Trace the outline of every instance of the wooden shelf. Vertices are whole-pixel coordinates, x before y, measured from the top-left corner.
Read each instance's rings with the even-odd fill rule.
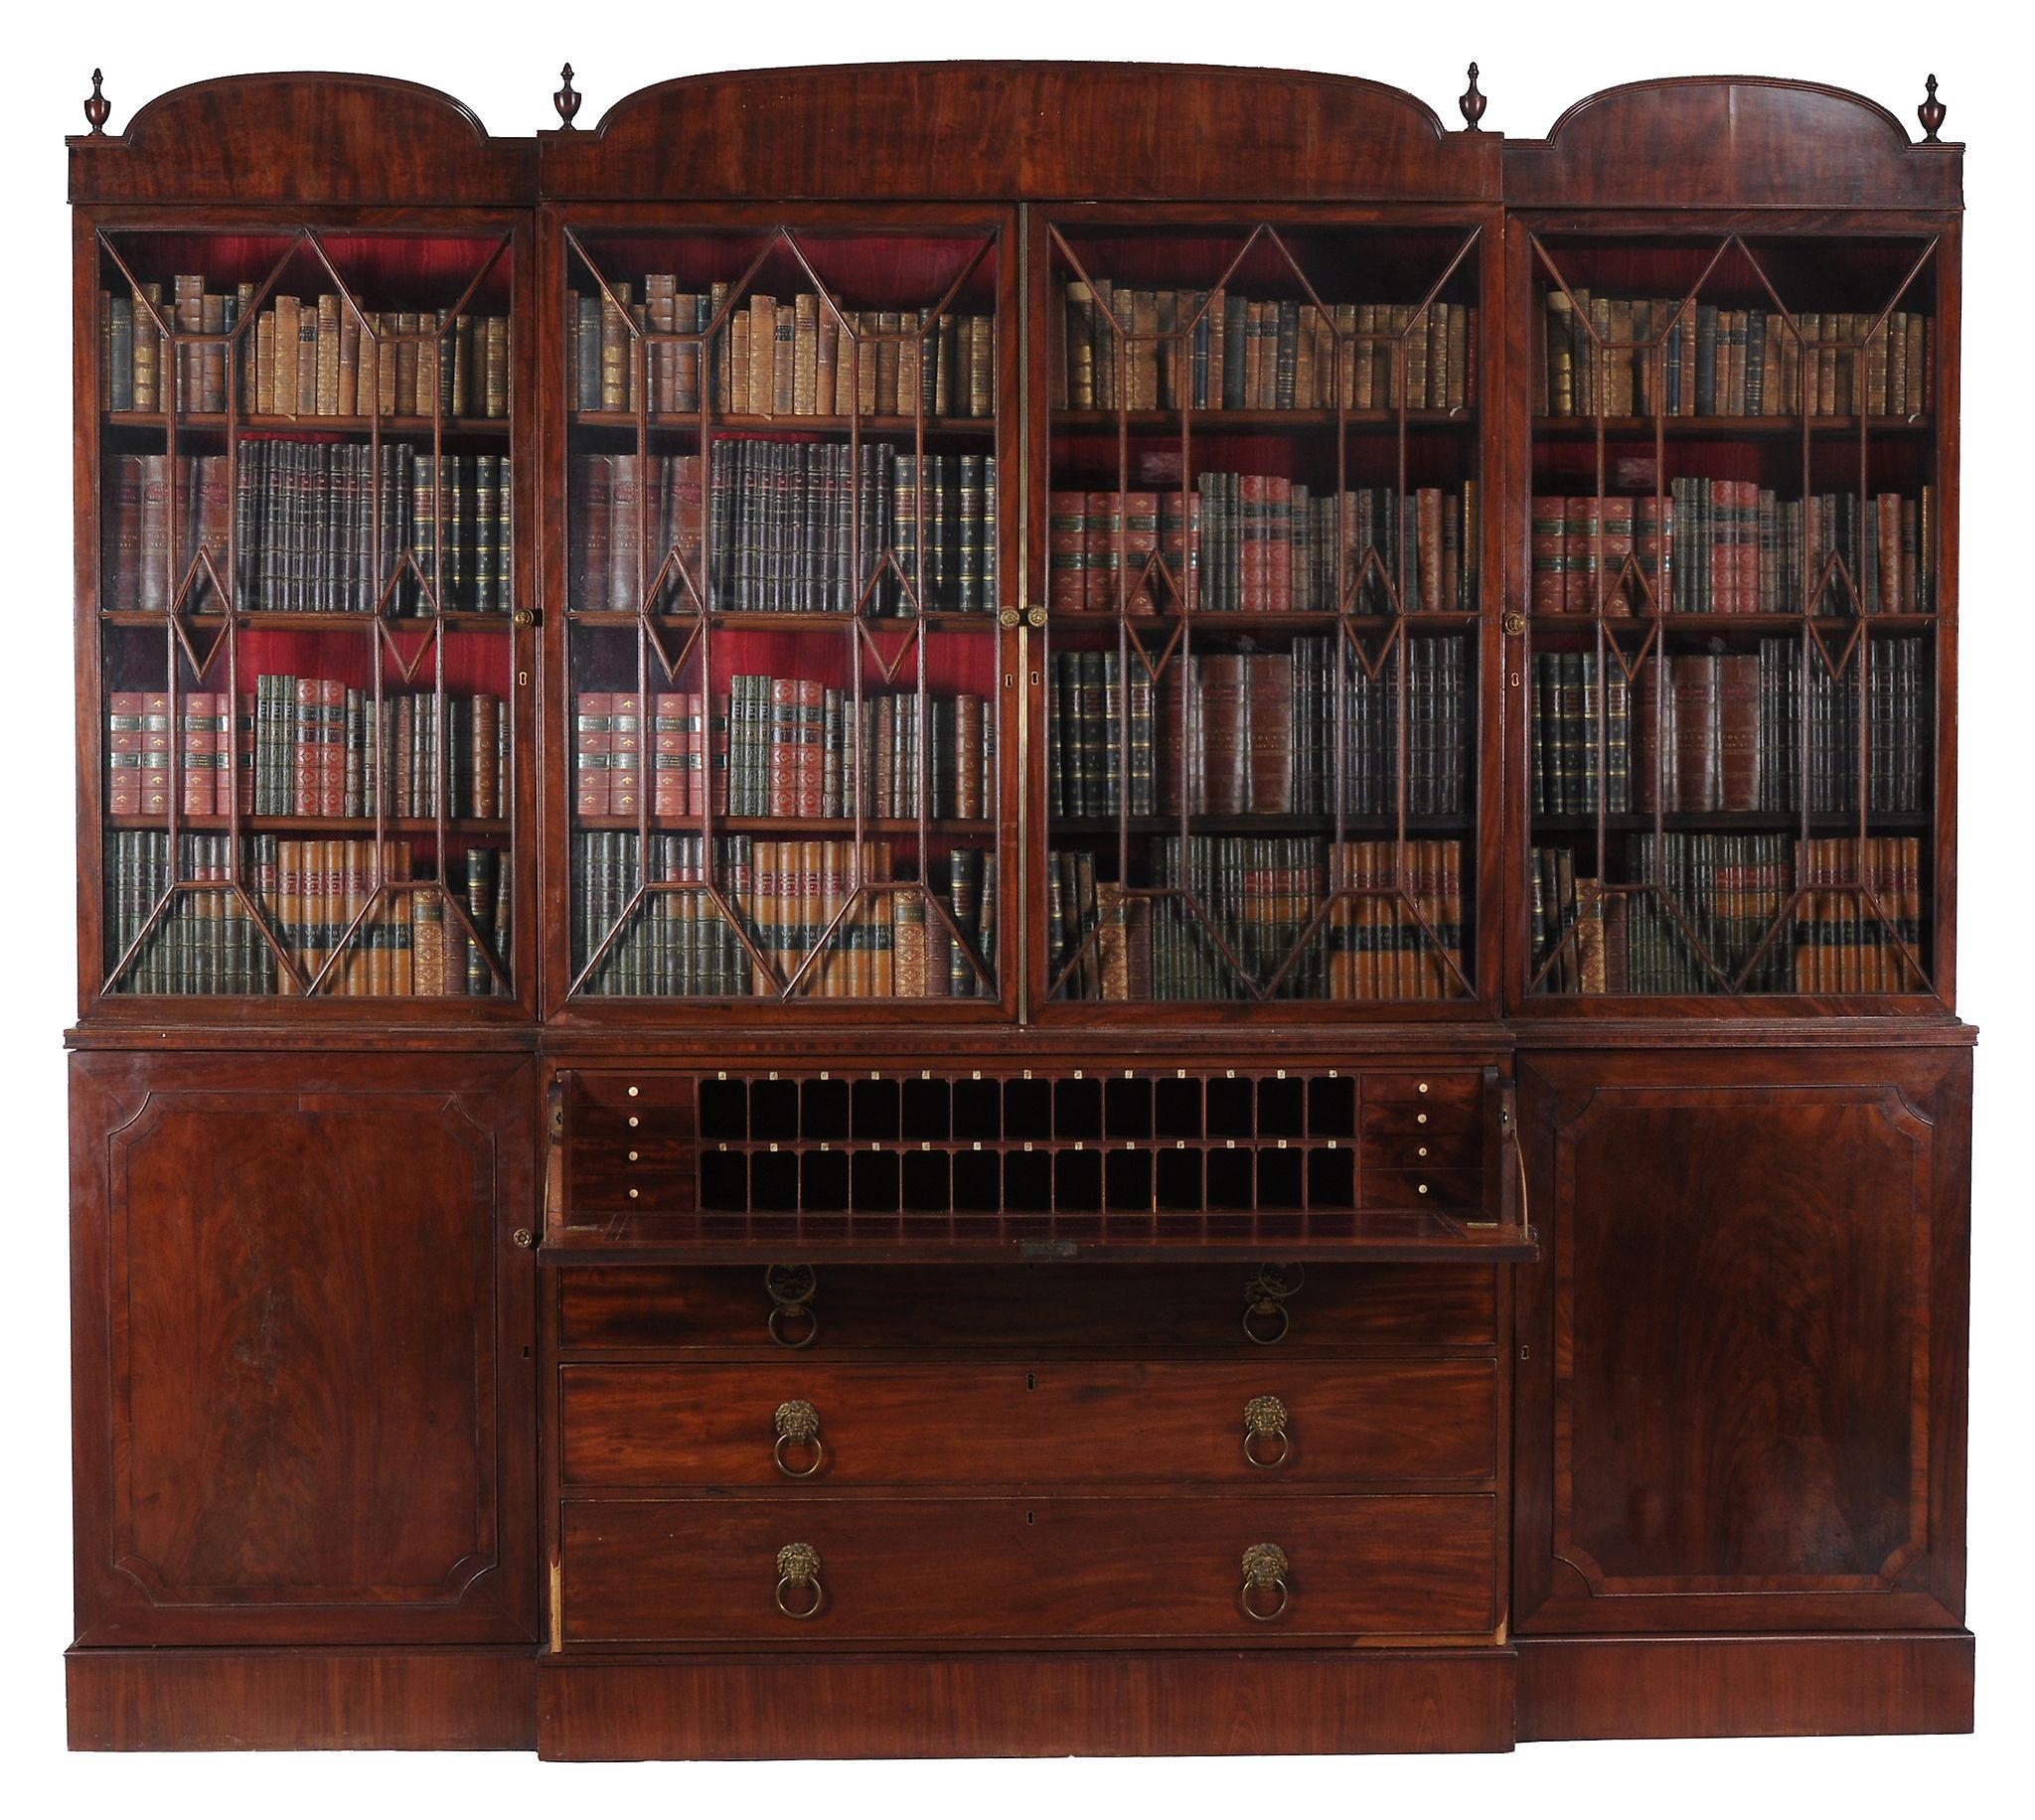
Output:
[[[1799,811],[1768,810],[1666,811],[1660,821],[1668,831],[1706,831],[1787,832],[1799,830],[1802,819]],[[1533,834],[1591,832],[1598,826],[1596,814],[1533,814],[1530,819]],[[1886,833],[1927,831],[1934,823],[1929,813],[1874,811],[1867,818],[1868,831]],[[1814,812],[1808,819],[1811,834],[1856,834],[1859,820],[1855,812]],[[1612,832],[1649,832],[1655,824],[1652,814],[1638,812],[1607,813],[1604,825]]]
[[[1196,814],[1188,818],[1189,834],[1332,834],[1333,818],[1328,814],[1251,813],[1230,815]],[[1050,839],[1115,837],[1120,819],[1111,817],[1054,817],[1047,820]],[[1404,823],[1409,834],[1473,836],[1476,823],[1474,812],[1450,816],[1407,816]],[[1371,836],[1393,833],[1399,825],[1396,816],[1388,814],[1346,815],[1342,823],[1346,833]],[[1135,835],[1178,834],[1180,824],[1177,815],[1158,814],[1129,816],[1129,832]]]
[[[231,419],[238,429],[266,434],[274,432],[309,434],[362,433],[378,427],[384,438],[429,438],[435,422],[430,416],[294,415],[244,413]],[[508,438],[513,420],[506,418],[446,417],[440,421],[444,435]],[[108,410],[102,414],[109,428],[164,430],[166,417],[162,411]],[[177,412],[178,432],[195,430],[213,433],[225,432],[231,420],[227,412]]]
[[[354,837],[373,836],[376,825],[373,817],[248,816],[238,819],[242,834],[278,834]],[[507,837],[513,830],[505,818],[447,818],[446,831],[450,836]],[[110,815],[104,819],[107,829],[120,831],[167,832],[168,818],[160,816]],[[385,834],[435,834],[438,825],[433,818],[389,818],[382,824]],[[180,815],[178,825],[184,832],[229,832],[229,817],[216,815]]]
[[[1609,629],[1643,629],[1657,622],[1663,633],[1684,632],[1700,634],[1747,632],[1799,631],[1806,622],[1827,638],[1847,636],[1859,616],[1805,616],[1799,613],[1666,613],[1655,615],[1633,615],[1535,612],[1531,622],[1536,631],[1566,628],[1590,630],[1601,619]],[[1937,614],[1876,613],[1863,616],[1867,629],[1909,630],[1932,627],[1940,623]]]
[[[706,423],[709,430],[747,434],[777,431],[847,435],[853,422],[863,438],[911,436],[920,421],[909,415],[867,415],[853,419],[845,415],[735,414],[715,412]],[[994,438],[997,430],[996,417],[925,417],[922,425],[928,435]],[[568,414],[573,428],[623,430],[633,429],[639,420],[635,411],[575,410]],[[699,412],[648,412],[648,424],[655,430],[675,433],[698,432],[702,422]]]
[[[1804,420],[1800,416],[1709,416],[1632,417],[1604,418],[1603,425],[1607,438],[1623,441],[1653,438],[1656,421],[1666,439],[1765,439],[1800,438]],[[1536,440],[1569,440],[1594,438],[1597,420],[1587,416],[1544,416],[1533,419],[1532,432]],[[1926,414],[1915,417],[1868,416],[1864,421],[1870,435],[1927,436],[1934,421]],[[1855,415],[1812,416],[1806,420],[1811,436],[1857,436],[1861,419]]]
[[[1410,431],[1463,433],[1475,431],[1480,420],[1477,407],[1460,410],[1351,410],[1341,413],[1325,408],[1191,409],[1184,414],[1196,433],[1299,431],[1334,429],[1340,423],[1353,432],[1371,434],[1395,432],[1402,420]],[[1183,413],[1178,408],[1127,410],[1054,410],[1051,423],[1055,433],[1114,434],[1121,420],[1134,434],[1177,433]]]
[[[854,838],[855,824],[852,819],[809,817],[735,817],[716,814],[712,822],[716,834],[755,834],[786,837],[799,834],[822,835],[834,838]],[[956,837],[995,838],[998,826],[989,820],[944,818],[928,820],[927,828],[930,834]],[[638,817],[627,815],[573,815],[573,828],[590,832],[635,832],[639,826]],[[862,831],[869,835],[915,835],[920,824],[913,818],[865,818]],[[652,815],[648,821],[652,832],[700,833],[700,819],[693,815]]]
[[[245,631],[281,631],[361,630],[375,625],[379,616],[370,612],[301,611],[242,611],[234,615],[200,612],[181,616],[196,630],[224,629],[229,619]],[[393,632],[427,631],[437,624],[454,631],[513,631],[513,618],[508,612],[454,611],[432,616],[402,616],[383,621]],[[171,616],[151,611],[117,608],[100,610],[103,625],[163,629]]]
[[[986,611],[936,610],[914,616],[877,617],[836,610],[804,611],[713,610],[704,616],[709,626],[779,632],[808,628],[816,630],[847,628],[861,620],[874,632],[908,631],[915,625],[934,631],[998,631],[999,615]],[[569,609],[564,617],[571,623],[615,630],[628,630],[637,624],[638,614],[628,611]],[[689,630],[703,616],[690,612],[652,614],[653,621],[662,628]]]
[[[1066,630],[1112,626],[1120,622],[1165,633],[1174,620],[1183,620],[1194,629],[1248,635],[1255,630],[1320,630],[1345,625],[1359,632],[1384,631],[1396,623],[1405,623],[1410,631],[1459,629],[1476,625],[1483,616],[1476,610],[1417,611],[1401,614],[1341,614],[1331,610],[1300,611],[1281,610],[1215,611],[1208,610],[1127,613],[1114,610],[1060,610],[1049,613],[1049,625]]]

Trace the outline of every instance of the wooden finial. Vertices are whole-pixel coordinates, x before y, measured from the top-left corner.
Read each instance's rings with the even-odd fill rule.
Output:
[[[83,102],[83,110],[93,136],[103,136],[104,123],[111,113],[110,104],[101,91],[102,72],[95,68],[91,75],[92,92]]]
[[[1932,73],[1927,78],[1927,98],[1918,108],[1918,117],[1923,127],[1926,142],[1939,142],[1939,132],[1947,113],[1947,108],[1937,97],[1938,80]]]
[[[582,97],[572,86],[573,69],[567,62],[561,69],[562,85],[552,96],[554,107],[560,119],[562,129],[569,130],[573,129],[574,118],[581,104]]]
[[[1459,107],[1466,122],[1466,129],[1472,131],[1481,130],[1480,123],[1487,104],[1487,98],[1478,87],[1479,66],[1473,61],[1468,67],[1469,86],[1463,95],[1459,97]]]

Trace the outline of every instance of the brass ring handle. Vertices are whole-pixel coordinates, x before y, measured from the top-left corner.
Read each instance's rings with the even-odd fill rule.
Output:
[[[778,1575],[774,1596],[777,1609],[788,1617],[804,1621],[817,1616],[825,1602],[824,1589],[819,1578],[821,1558],[809,1543],[792,1543],[781,1548],[775,1557]],[[799,1593],[810,1591],[810,1602],[800,1606],[787,1601],[787,1592]]]
[[[1287,1427],[1289,1412],[1277,1396],[1263,1395],[1251,1398],[1244,1408],[1243,1449],[1246,1460],[1254,1467],[1270,1469],[1283,1465],[1291,1454],[1291,1441]],[[1262,1457],[1260,1449],[1276,1440],[1279,1444],[1277,1456]]]
[[[1284,1303],[1303,1287],[1305,1277],[1302,1268],[1274,1265],[1260,1265],[1245,1284],[1245,1308],[1241,1324],[1246,1337],[1258,1345],[1272,1345],[1284,1338],[1291,1326],[1291,1316]]]
[[[773,1305],[767,1320],[767,1331],[774,1342],[788,1349],[801,1349],[811,1344],[818,1334],[817,1316],[811,1304],[817,1292],[817,1273],[810,1264],[771,1265],[765,1272],[765,1288]],[[806,1324],[803,1333],[791,1338],[786,1323],[787,1316],[802,1317]]]
[[[776,1438],[773,1448],[773,1458],[778,1470],[787,1477],[804,1478],[818,1474],[824,1462],[825,1450],[819,1434],[820,1422],[819,1413],[813,1404],[803,1399],[792,1399],[780,1404],[774,1414],[773,1423]],[[788,1463],[787,1450],[802,1448],[811,1450],[811,1462],[801,1468]]]
[[[1286,1330],[1293,1325],[1293,1316],[1287,1312],[1284,1303],[1275,1301],[1268,1296],[1262,1301],[1254,1301],[1244,1311],[1244,1338],[1260,1346],[1275,1346],[1286,1337]],[[1268,1333],[1262,1333],[1250,1324],[1255,1320],[1276,1320],[1279,1324]]]
[[[818,1328],[817,1316],[811,1308],[802,1304],[781,1304],[772,1308],[767,1320],[767,1329],[774,1342],[788,1349],[801,1349],[810,1345],[817,1336]],[[803,1317],[807,1324],[803,1333],[797,1337],[788,1337],[783,1323],[787,1315]]]
[[[1241,1563],[1243,1579],[1238,1600],[1246,1615],[1256,1621],[1271,1622],[1283,1614],[1289,1602],[1290,1592],[1286,1577],[1291,1568],[1288,1558],[1278,1544],[1260,1543],[1245,1549]],[[1268,1609],[1260,1608],[1270,1592],[1277,1592],[1277,1603]]]

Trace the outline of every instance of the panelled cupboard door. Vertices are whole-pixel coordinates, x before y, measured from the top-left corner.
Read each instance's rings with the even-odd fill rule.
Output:
[[[1970,1050],[1950,1045],[1880,1050],[1627,1051],[1521,1056],[1519,1102],[1545,1261],[1520,1272],[1515,1454],[1515,1615],[1519,1632],[1954,1627],[1962,1619]]]
[[[72,1057],[77,1624],[80,1644],[443,1642],[530,1639],[535,1622],[532,1261],[511,1236],[531,1221],[534,1089],[529,1061],[512,1055],[95,1053]]]

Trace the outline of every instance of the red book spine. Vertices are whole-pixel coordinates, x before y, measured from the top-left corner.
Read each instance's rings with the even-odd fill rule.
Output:
[[[575,721],[575,804],[578,815],[591,817],[609,815],[611,801],[610,780],[613,696],[605,692],[582,692],[577,699]]]
[[[317,738],[319,710],[319,683],[317,679],[299,678],[294,684],[292,735],[292,813],[299,816],[319,815],[319,775]]]
[[[146,695],[139,691],[112,691],[107,696],[107,764],[106,813],[111,816],[139,815],[142,803],[142,777],[144,766],[144,726]]]
[[[822,812],[824,784],[824,687],[819,682],[803,681],[796,682],[793,729],[796,741],[796,815],[816,819]]]
[[[318,682],[319,705],[318,734],[318,815],[337,819],[345,814],[347,752],[346,747],[346,685],[340,682],[326,680]]]
[[[728,812],[730,769],[729,739],[730,711],[729,696],[723,694],[714,698],[711,715],[705,729],[707,759],[706,777],[710,780],[712,808],[714,816],[725,816]]]
[[[689,736],[687,729],[687,695],[674,692],[653,696],[652,747],[652,812],[661,817],[680,817],[686,814],[689,800],[688,779]]]
[[[1078,611],[1088,608],[1087,495],[1082,492],[1051,492],[1048,501],[1048,606],[1053,612]]]
[[[190,816],[211,816],[216,808],[214,773],[217,717],[213,694],[195,691],[182,697],[178,745],[181,775],[181,798],[183,813]]]
[[[770,703],[767,733],[768,814],[778,819],[794,816],[797,812],[799,774],[796,719],[798,682],[793,679],[773,678],[770,684]]]
[[[609,782],[609,814],[636,816],[641,805],[644,732],[641,698],[633,694],[615,693],[612,698]]]

